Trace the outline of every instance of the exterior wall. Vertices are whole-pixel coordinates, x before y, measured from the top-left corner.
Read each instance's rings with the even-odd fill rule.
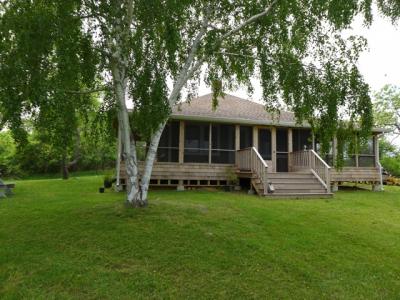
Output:
[[[151,179],[153,181],[152,185],[158,184],[173,185],[183,184],[184,185],[226,185],[231,175],[235,170],[234,165],[216,164],[184,163],[186,164],[174,163],[156,162],[153,167]],[[126,171],[124,162],[122,160],[121,165],[121,178],[126,178]],[[144,162],[139,162],[139,170],[142,171],[144,166]],[[196,181],[208,181],[206,182],[195,182]],[[190,182],[182,182],[184,181],[192,181]],[[216,182],[208,182],[210,181],[218,181]]]

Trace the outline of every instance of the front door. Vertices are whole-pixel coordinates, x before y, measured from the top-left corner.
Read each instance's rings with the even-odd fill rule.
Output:
[[[277,128],[276,133],[276,171],[279,172],[288,172],[289,167],[288,164],[288,130],[283,128]]]

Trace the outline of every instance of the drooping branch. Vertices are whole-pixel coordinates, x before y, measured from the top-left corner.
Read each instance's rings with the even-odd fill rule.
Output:
[[[106,86],[102,87],[100,87],[95,89],[85,90],[78,91],[66,90],[62,90],[61,92],[68,94],[82,95],[89,94],[97,93],[107,91],[111,90],[110,89],[110,87]]]
[[[257,61],[261,61],[262,59],[258,57],[253,56],[248,54],[235,53],[231,52],[226,52],[218,51],[220,52],[215,52],[215,53],[223,55],[230,56],[246,58],[252,59]],[[296,62],[296,64],[300,63],[304,68],[310,69],[320,72],[324,71],[321,69],[323,68],[319,68],[314,65],[310,64],[305,64],[300,62]],[[269,62],[276,63],[278,62],[271,60],[270,58]],[[288,65],[293,65],[294,63],[287,62]]]
[[[271,3],[264,11],[251,17],[226,33],[220,37],[219,42],[220,43],[227,39],[229,37],[235,34],[248,25],[265,16],[269,14],[273,7],[277,2],[277,0],[275,0],[271,2]],[[215,44],[218,44],[218,40],[217,43]]]

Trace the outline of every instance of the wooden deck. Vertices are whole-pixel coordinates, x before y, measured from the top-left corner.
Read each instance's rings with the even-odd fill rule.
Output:
[[[331,175],[331,182],[359,182],[378,183],[380,180],[379,168],[367,167],[344,167],[343,169],[338,171],[332,168]]]
[[[150,185],[154,186],[158,185],[163,186],[176,186],[180,185],[189,186],[224,186],[229,185],[230,175],[235,172],[235,165],[215,164],[206,164],[186,163],[182,164],[178,163],[155,163],[153,169]],[[125,178],[126,176],[125,164],[122,161],[121,166],[121,178]],[[140,162],[139,164],[139,168],[142,172],[144,163]]]
[[[316,198],[332,197],[331,186],[336,183],[347,182],[366,182],[372,184],[378,184],[380,180],[379,168],[353,167],[346,167],[341,170],[336,170],[327,165],[313,150],[304,151],[289,154],[290,172],[277,173],[273,171],[268,162],[263,160],[254,147],[237,151],[236,165],[226,164],[188,163],[167,163],[155,162],[153,169],[150,185],[154,186],[175,187],[179,186],[192,187],[215,187],[232,185],[232,174],[236,174],[240,178],[249,180],[250,184],[259,195],[274,198]],[[120,175],[122,179],[126,178],[125,164],[122,161]],[[139,169],[143,170],[143,163],[139,162]]]

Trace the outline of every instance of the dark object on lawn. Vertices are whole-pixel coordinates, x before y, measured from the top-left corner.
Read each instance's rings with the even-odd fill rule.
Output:
[[[113,183],[117,182],[116,181],[116,178],[112,178],[111,176],[105,176],[104,179],[104,187],[107,188],[111,188]]]
[[[104,180],[104,188],[111,188],[112,186],[112,181],[110,180]]]
[[[3,198],[8,197],[13,195],[12,189],[15,188],[15,184],[13,183],[8,184],[4,183],[0,178],[0,198]]]
[[[104,193],[105,189],[104,187],[100,187],[99,189],[99,193]]]

